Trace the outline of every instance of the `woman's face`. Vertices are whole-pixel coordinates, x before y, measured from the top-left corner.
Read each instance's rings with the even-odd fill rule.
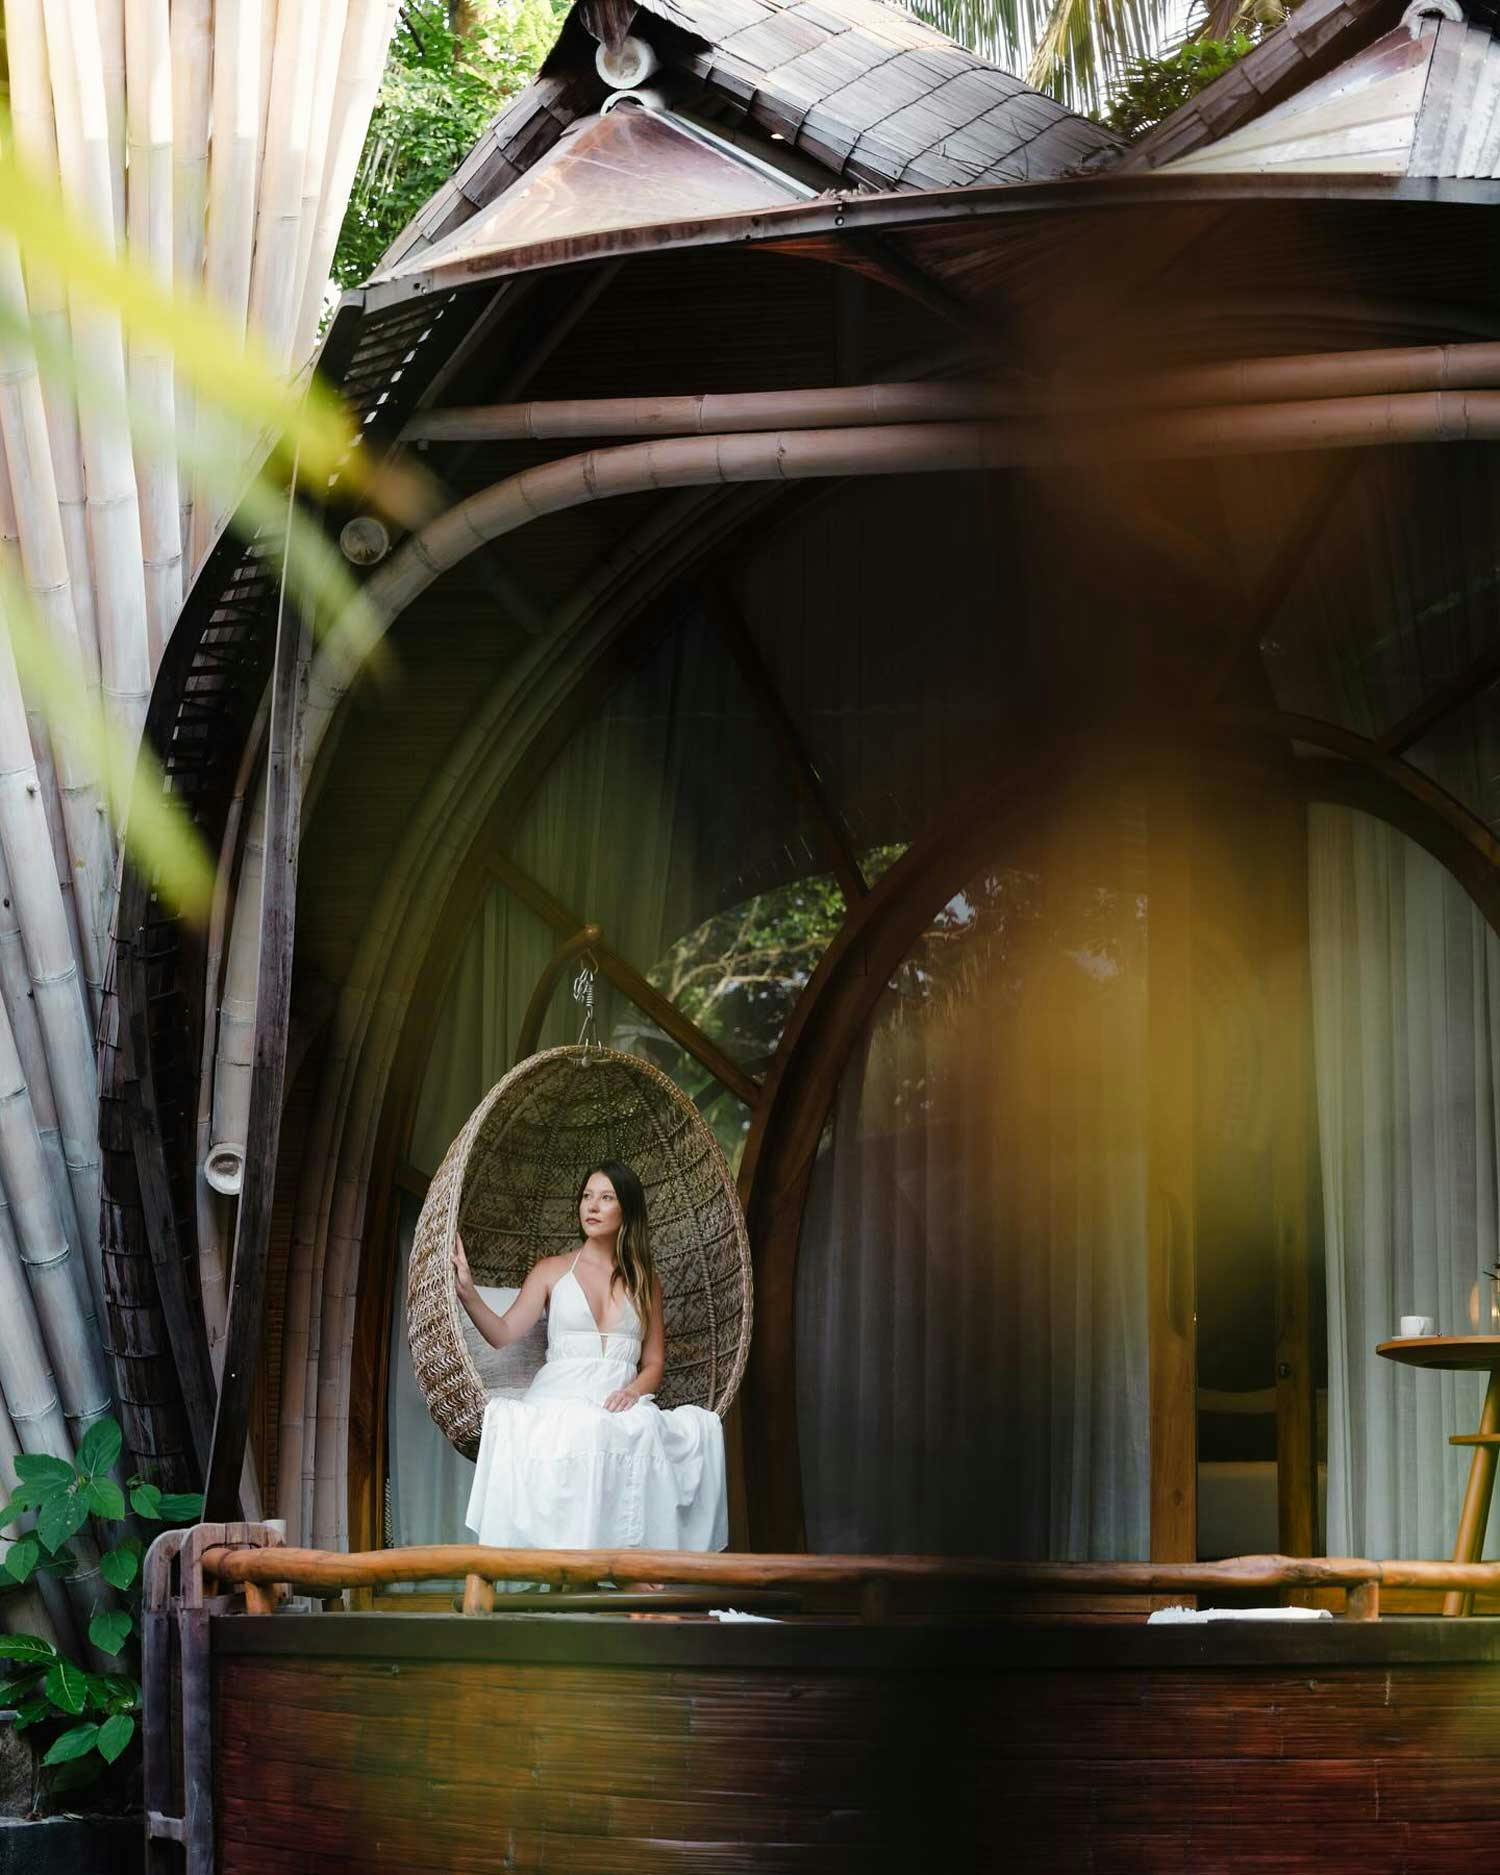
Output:
[[[597,1172],[588,1179],[580,1203],[580,1221],[586,1237],[596,1238],[617,1236],[622,1222],[621,1207],[612,1183],[606,1175]]]

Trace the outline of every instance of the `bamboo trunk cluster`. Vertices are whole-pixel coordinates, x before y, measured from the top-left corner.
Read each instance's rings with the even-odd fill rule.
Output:
[[[124,253],[159,283],[214,299],[237,335],[255,331],[291,376],[307,363],[316,341],[329,270],[394,22],[394,0],[3,0],[12,132],[20,160],[57,188],[103,250]],[[86,1426],[113,1405],[105,1347],[95,1044],[116,901],[118,855],[92,741],[46,725],[0,629],[0,1485],[8,1485],[16,1450],[70,1454]],[[95,697],[132,746],[144,722],[153,676],[189,585],[231,507],[252,440],[226,432],[186,395],[165,347],[128,340],[118,311],[73,291],[0,238],[0,627],[25,619],[73,669],[81,702]],[[205,1298],[216,1347],[223,1330],[223,1203],[205,1191]],[[45,1600],[8,1598],[6,1616],[66,1639],[68,1604],[49,1588]],[[254,1014],[233,977],[224,993],[247,1027]],[[229,951],[222,906],[219,948]]]

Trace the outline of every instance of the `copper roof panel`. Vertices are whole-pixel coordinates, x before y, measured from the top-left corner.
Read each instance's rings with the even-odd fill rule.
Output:
[[[806,191],[665,116],[633,103],[624,102],[603,116],[579,121],[514,185],[444,239],[383,276],[484,262],[510,249],[613,230],[705,219],[804,200]]]

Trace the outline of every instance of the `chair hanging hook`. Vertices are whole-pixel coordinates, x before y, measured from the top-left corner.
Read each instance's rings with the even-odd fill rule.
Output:
[[[594,989],[598,966],[592,952],[585,952],[581,966],[572,986],[573,999],[582,1011],[578,1041],[578,1045],[585,1048],[601,1048],[596,1026]],[[580,1065],[587,1065],[588,1057],[586,1053]]]

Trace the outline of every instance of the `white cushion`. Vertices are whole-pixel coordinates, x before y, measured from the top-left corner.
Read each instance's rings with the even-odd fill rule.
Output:
[[[524,1394],[546,1359],[546,1318],[544,1314],[530,1331],[518,1341],[501,1348],[491,1347],[464,1312],[460,1310],[462,1325],[467,1345],[487,1394],[491,1397],[517,1398]],[[504,1315],[519,1293],[517,1288],[477,1286],[477,1294],[497,1315]]]

